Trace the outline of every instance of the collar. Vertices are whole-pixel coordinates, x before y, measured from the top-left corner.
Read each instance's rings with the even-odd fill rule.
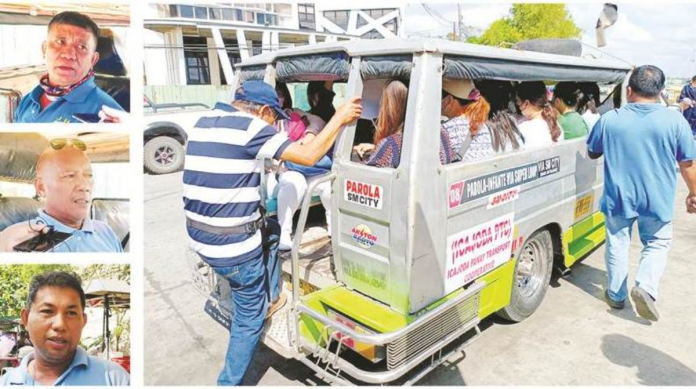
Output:
[[[97,88],[96,84],[93,77],[88,80],[74,89],[69,93],[56,99],[57,100],[63,99],[72,104],[77,104],[84,103],[89,95],[93,90]],[[37,85],[37,87],[33,90],[31,94],[34,100],[38,103],[41,95],[45,92],[41,85]]]
[[[214,107],[213,109],[216,110],[221,110],[232,113],[237,111],[239,110],[229,104],[224,103],[220,102],[217,102]]]
[[[58,384],[65,379],[72,370],[79,366],[89,367],[89,358],[86,352],[82,348],[78,346],[75,354],[71,363],[68,367],[55,381],[54,385]],[[35,352],[32,351],[24,357],[19,367],[20,376],[24,378],[24,381],[33,385],[35,383],[34,379],[30,374],[28,368],[28,364],[35,359]]]
[[[77,229],[65,225],[56,219],[48,215],[43,209],[38,212],[40,218],[44,220],[48,225],[52,225],[55,227],[56,231],[70,233],[74,233]],[[94,225],[93,221],[89,218],[85,218],[82,227],[79,231],[91,233],[95,232],[94,231]]]

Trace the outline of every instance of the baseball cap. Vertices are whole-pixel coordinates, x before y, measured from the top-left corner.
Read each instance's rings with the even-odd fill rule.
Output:
[[[236,91],[234,97],[235,100],[240,100],[247,101],[262,105],[268,105],[278,113],[281,118],[286,119],[290,118],[282,108],[276,91],[272,86],[260,80],[251,80],[243,83]]]
[[[466,79],[443,79],[443,90],[457,98],[467,100],[472,100],[477,101],[480,97],[480,92],[476,89],[474,84],[472,80]]]

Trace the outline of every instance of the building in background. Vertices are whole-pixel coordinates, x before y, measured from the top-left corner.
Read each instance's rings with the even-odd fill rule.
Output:
[[[174,4],[149,4],[144,15],[145,34],[144,39],[145,84],[149,86],[166,86],[201,85],[222,86],[231,83],[234,72],[234,64],[254,55],[287,47],[333,41],[382,38],[390,38],[401,36],[403,11],[400,7],[365,9],[353,9],[309,3],[253,3],[189,4],[178,3]],[[150,96],[156,102],[163,102],[156,96]]]

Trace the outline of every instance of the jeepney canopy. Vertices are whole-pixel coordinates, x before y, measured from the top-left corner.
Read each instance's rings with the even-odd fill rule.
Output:
[[[360,71],[364,79],[391,78],[409,78],[413,54],[438,53],[443,56],[443,74],[444,78],[463,79],[517,81],[582,81],[602,83],[619,83],[634,66],[624,62],[612,59],[596,59],[492,47],[445,40],[424,39],[390,39],[386,40],[365,40],[323,43],[286,49],[262,54],[248,59],[237,65],[240,82],[255,79],[263,79],[267,65],[272,64],[275,69],[276,79],[285,82],[321,80],[347,80],[352,57],[361,57]]]

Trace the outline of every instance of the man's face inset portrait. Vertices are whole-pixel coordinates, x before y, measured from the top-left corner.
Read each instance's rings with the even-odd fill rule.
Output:
[[[30,307],[21,311],[22,324],[26,327],[38,358],[42,363],[54,366],[66,366],[70,364],[81,339],[81,334],[87,320],[79,293],[70,287],[44,286],[38,290]]]
[[[65,224],[75,226],[79,228],[89,212],[93,185],[93,176],[90,162],[85,152],[68,143],[66,146],[59,150],[49,149],[44,152],[37,167],[37,177],[35,185],[38,195],[45,198],[45,211]]]
[[[93,66],[98,62],[99,55],[96,51],[98,38],[88,29],[68,24],[57,24],[50,26],[47,39],[42,46],[43,55],[47,66],[49,81],[52,86],[69,86],[77,83],[85,77]]]

